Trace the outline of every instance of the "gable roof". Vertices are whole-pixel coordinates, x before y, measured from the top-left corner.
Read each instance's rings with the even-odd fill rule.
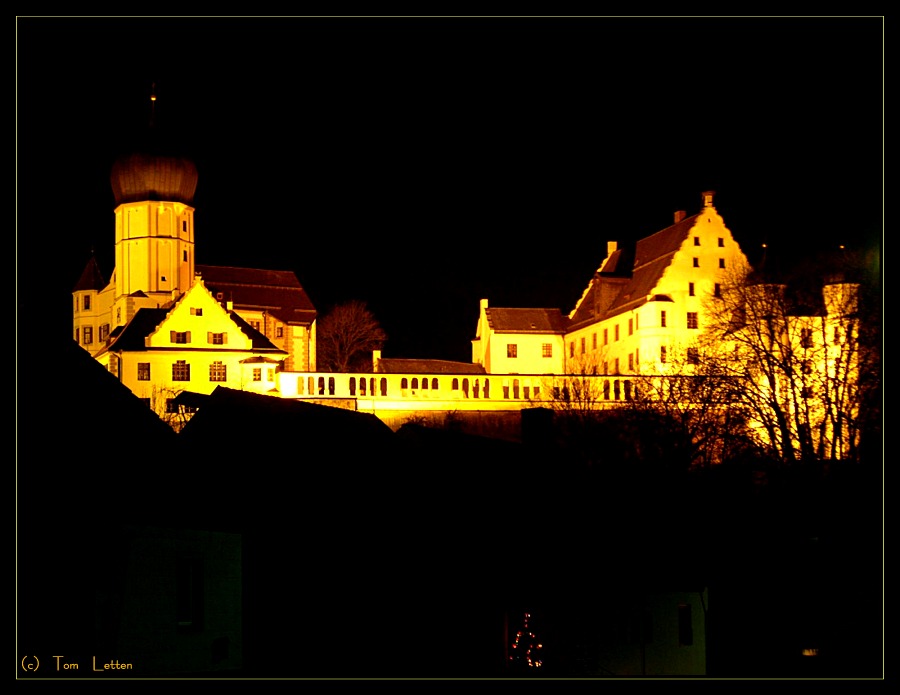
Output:
[[[646,303],[651,292],[657,285],[677,252],[687,238],[699,215],[692,215],[650,236],[637,241],[634,247],[633,263],[629,273],[625,260],[631,255],[624,252],[616,256],[615,263],[611,267],[611,272],[607,272],[608,262],[595,275],[572,315],[570,328],[593,322],[616,315]],[[614,297],[600,317],[595,314],[596,298],[601,291],[610,289],[611,281],[621,283],[621,287],[613,289]]]
[[[112,333],[110,342],[98,355],[108,351],[123,352],[140,352],[148,350],[145,339],[154,332],[174,308],[174,305],[166,308],[140,308],[128,323]],[[259,331],[255,329],[234,311],[227,311],[228,316],[251,341],[251,351],[261,353],[286,354],[286,352],[277,347]],[[223,346],[215,346],[217,352],[235,351]],[[178,350],[191,350],[189,346],[179,345]],[[201,351],[206,348],[193,348]],[[157,350],[166,348],[153,348]]]
[[[217,297],[221,294],[224,301],[231,301],[235,309],[254,310],[265,310],[284,323],[298,325],[309,325],[315,320],[317,313],[310,299],[294,273],[289,271],[202,265],[197,264],[194,271],[201,275],[204,283],[211,293]]]
[[[567,321],[558,309],[485,307],[485,315],[491,329],[498,333],[525,333],[548,334],[562,334],[566,331]]]

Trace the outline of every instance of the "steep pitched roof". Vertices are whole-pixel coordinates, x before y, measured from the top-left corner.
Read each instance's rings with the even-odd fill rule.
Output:
[[[623,261],[629,254],[618,256],[612,273],[606,273],[607,263],[597,274],[581,299],[571,318],[571,328],[618,314],[646,303],[651,292],[655,288],[696,222],[698,215],[692,215],[650,236],[640,240],[635,245],[633,265],[629,275]],[[609,289],[609,277],[623,278],[623,272],[626,279],[614,293],[614,297],[600,317],[594,314],[595,299],[604,286]]]
[[[567,321],[558,309],[530,308],[516,308],[486,307],[485,314],[489,325],[494,332],[505,333],[561,334],[566,331]]]
[[[377,360],[376,372],[396,374],[400,373],[463,374],[485,374],[484,365],[469,363],[429,359],[381,358]]]
[[[288,271],[201,265],[197,264],[194,270],[201,275],[206,286],[214,296],[222,295],[224,300],[233,302],[234,308],[266,310],[278,319],[288,324],[309,325],[316,317],[316,310],[306,292],[293,272]]]
[[[78,281],[73,289],[73,292],[79,291],[98,290],[102,290],[107,284],[101,273],[95,256],[93,254],[88,261]]]
[[[126,325],[113,334],[110,344],[98,354],[108,351],[124,352],[147,351],[145,338],[152,334],[165,319],[174,307],[164,308],[140,308]],[[277,347],[267,338],[243,319],[234,311],[229,311],[228,315],[240,329],[246,335],[251,339],[251,350],[257,352],[285,354],[283,350]],[[218,351],[229,351],[223,346],[216,346]],[[179,349],[191,349],[186,346],[178,345]]]

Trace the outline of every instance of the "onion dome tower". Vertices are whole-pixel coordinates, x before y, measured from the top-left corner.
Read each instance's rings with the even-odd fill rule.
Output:
[[[193,201],[199,175],[193,161],[180,153],[158,127],[156,111],[157,106],[156,87],[154,83],[150,101],[150,125],[138,146],[116,160],[112,167],[110,181],[115,201],[115,267],[113,278],[115,293],[112,323],[116,326],[125,324],[138,308],[162,306],[190,288],[194,277],[194,214]]]

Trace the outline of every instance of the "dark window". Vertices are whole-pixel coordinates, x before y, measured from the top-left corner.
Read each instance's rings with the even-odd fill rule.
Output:
[[[619,335],[619,326],[617,323],[614,328],[614,341],[618,341],[620,336]]]
[[[220,345],[227,344],[227,333],[221,332],[222,333],[208,332],[208,344]]]
[[[689,646],[693,645],[693,633],[691,607],[689,604],[680,604],[678,607],[678,640],[680,646]]]
[[[170,331],[170,339],[172,343],[179,344],[186,344],[191,342],[191,336],[190,331],[179,332],[175,331]]]
[[[137,379],[140,381],[150,381],[151,377],[151,370],[150,363],[146,362],[141,362],[137,364]]]
[[[507,358],[517,358],[517,344],[507,344]]]
[[[698,322],[698,312],[687,312],[687,329],[696,329],[699,327]]]
[[[190,310],[190,314],[194,316],[202,316],[203,312],[202,308],[198,307],[191,307]]]
[[[91,297],[89,294],[85,294],[84,296],[83,294],[83,309],[87,311],[91,309]]]
[[[665,346],[661,346],[660,349],[660,362],[662,363],[666,363],[667,359],[667,347]]]
[[[83,329],[83,344],[88,345],[93,344],[93,329],[89,326],[85,326]]]
[[[700,240],[700,238],[696,236],[693,237],[693,242],[694,246],[699,246],[701,245]]]
[[[718,246],[720,247],[724,247],[724,238],[718,238]]]
[[[699,259],[698,257],[694,257],[693,260],[693,267],[699,267]]]
[[[689,296],[695,296],[695,283],[691,282],[690,284],[689,282]]]
[[[802,328],[800,338],[802,348],[812,348],[812,329],[806,328]]]
[[[586,351],[586,339],[583,335],[580,339],[580,351],[583,355]]]
[[[660,323],[661,327],[666,327],[667,325],[667,315],[665,310],[660,311]]]
[[[178,558],[176,562],[176,617],[178,630],[196,631],[202,628],[203,586],[203,574],[201,560],[194,558]]]
[[[722,296],[721,288],[721,284],[719,283],[715,283],[714,286],[714,296],[718,298]]]
[[[283,326],[278,326],[276,329],[276,337],[278,338],[282,338],[284,333]]]
[[[724,258],[719,258],[718,261],[718,266],[720,269],[724,269],[726,267]]]
[[[699,364],[699,352],[697,348],[692,347],[687,349],[687,354],[686,352],[687,359],[687,363],[691,365],[695,365]]]

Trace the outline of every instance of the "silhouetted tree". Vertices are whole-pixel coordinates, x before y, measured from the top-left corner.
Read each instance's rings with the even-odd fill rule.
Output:
[[[317,332],[317,364],[319,371],[332,372],[368,372],[372,371],[371,356],[372,351],[381,348],[388,337],[374,316],[368,309],[365,303],[357,300],[353,300],[336,305],[318,321]]]

